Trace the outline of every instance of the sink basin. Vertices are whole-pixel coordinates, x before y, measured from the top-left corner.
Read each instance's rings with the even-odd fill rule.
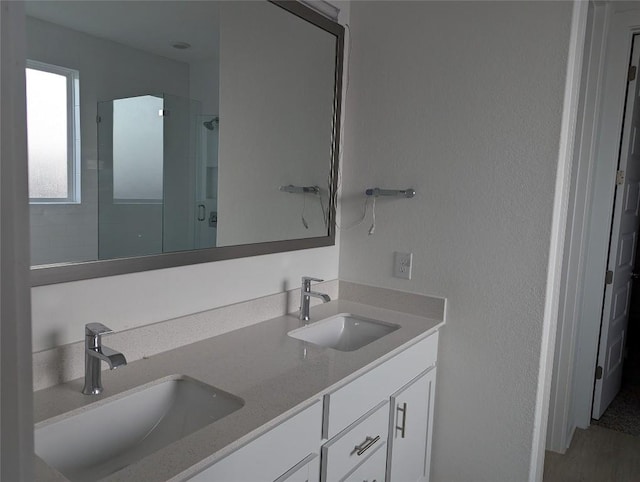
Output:
[[[107,476],[241,408],[245,404],[242,399],[188,377],[177,377],[151,384],[145,388],[133,391],[125,396],[113,398],[92,408],[77,410],[75,414],[51,423],[39,424],[35,431],[35,453],[72,481],[95,481]]]
[[[400,325],[360,317],[351,314],[343,313],[294,330],[288,333],[289,336],[317,345],[341,351],[354,351],[398,329]]]

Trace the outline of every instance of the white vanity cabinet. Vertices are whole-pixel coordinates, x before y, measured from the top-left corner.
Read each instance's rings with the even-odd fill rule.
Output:
[[[233,482],[264,481],[318,482],[318,461],[322,412],[322,404],[319,400],[312,405],[273,428],[226,457],[187,480],[191,482]],[[309,479],[304,476],[310,474]]]
[[[321,482],[349,481],[408,482],[428,480],[429,472],[433,410],[438,339],[437,332],[401,351],[388,360],[324,397],[323,437],[329,440],[322,446]],[[337,443],[341,443],[354,431],[356,436],[351,437],[351,445],[345,449],[357,452],[363,442],[379,437],[378,445],[387,444],[383,456],[376,452],[376,459],[370,461],[366,458],[354,465],[335,460],[330,451]],[[380,429],[370,421],[375,417],[380,422],[386,423],[387,427]],[[366,435],[357,432],[360,426],[365,427],[371,425]],[[380,471],[379,460],[384,457],[385,467]],[[380,413],[384,407],[387,413]],[[353,461],[356,457],[351,456],[349,460]],[[373,457],[373,451],[367,457]]]
[[[190,479],[199,482],[248,482],[397,482],[428,481],[429,475],[438,336],[437,331],[405,349],[349,382],[326,394],[314,404],[278,425]]]
[[[387,481],[418,481],[429,474],[430,470],[431,442],[436,370],[435,366],[420,375],[391,396],[391,411],[389,419],[388,455],[387,459]]]

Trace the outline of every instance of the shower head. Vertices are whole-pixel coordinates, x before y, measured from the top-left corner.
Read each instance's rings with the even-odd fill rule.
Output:
[[[212,131],[217,127],[219,122],[219,118],[216,116],[217,117],[213,117],[210,121],[207,121],[203,122],[203,126],[207,129],[211,131]]]

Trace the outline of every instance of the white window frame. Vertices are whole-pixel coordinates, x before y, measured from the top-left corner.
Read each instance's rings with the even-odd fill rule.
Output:
[[[26,68],[56,74],[66,77],[67,93],[67,174],[68,197],[64,198],[29,198],[30,204],[79,204],[81,200],[81,160],[80,117],[79,84],[79,71],[38,61],[26,59]]]

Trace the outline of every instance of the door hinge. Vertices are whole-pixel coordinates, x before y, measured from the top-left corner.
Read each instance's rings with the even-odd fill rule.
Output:
[[[616,174],[616,185],[623,185],[625,180],[625,171],[621,170],[618,170]]]
[[[628,74],[628,82],[634,81],[636,78],[637,67],[635,66],[630,66]]]
[[[169,111],[165,109],[160,109],[158,112],[159,117],[169,116]]]
[[[598,380],[602,379],[603,371],[603,370],[602,366],[597,366],[595,376],[596,380]]]
[[[607,272],[606,270],[605,280],[605,284],[608,285],[612,284],[613,282],[613,271],[609,270]]]

